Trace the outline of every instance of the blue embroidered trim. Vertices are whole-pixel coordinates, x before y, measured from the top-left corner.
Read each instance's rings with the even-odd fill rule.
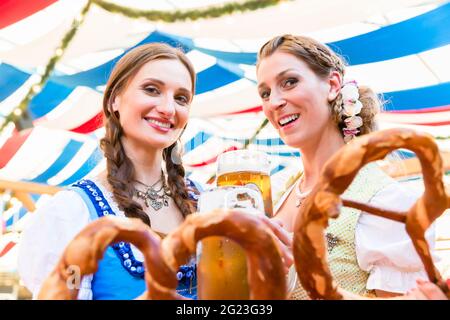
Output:
[[[190,190],[188,192],[188,198],[195,201],[195,207],[197,210],[197,203],[199,198],[199,194],[197,194],[194,192]],[[196,186],[189,178],[185,178],[186,186],[191,189],[195,190],[199,191],[198,190]]]
[[[195,264],[181,266],[178,271],[176,275],[178,282],[183,284],[186,286],[190,286],[192,282],[196,277],[196,264],[194,263]]]
[[[95,208],[99,218],[109,215],[116,215],[108,203],[103,194],[96,184],[90,180],[84,179],[73,184],[72,186],[80,188],[86,192]],[[133,277],[144,278],[145,270],[142,262],[136,260],[134,256],[129,243],[123,242],[118,242],[112,246],[122,265]],[[196,277],[196,263],[189,265],[181,266],[177,274],[178,281],[186,286],[192,284]],[[192,192],[189,192],[189,197],[194,200],[198,200],[198,195]],[[193,182],[189,179],[185,179],[188,186],[194,188],[196,188]]]
[[[112,245],[112,246],[122,265],[131,275],[135,277],[144,278],[145,270],[142,262],[136,260],[134,256],[129,243],[123,242],[119,242]],[[72,185],[75,187],[78,187],[82,189],[86,192],[94,206],[99,217],[100,218],[109,215],[116,215],[107,202],[100,189],[96,185],[95,183],[89,180],[81,180]]]

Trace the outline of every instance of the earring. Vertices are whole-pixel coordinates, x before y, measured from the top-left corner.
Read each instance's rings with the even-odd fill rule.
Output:
[[[171,151],[171,153],[170,155],[172,163],[177,164],[175,165],[180,165],[182,164],[181,153],[180,147],[178,141],[177,141]]]

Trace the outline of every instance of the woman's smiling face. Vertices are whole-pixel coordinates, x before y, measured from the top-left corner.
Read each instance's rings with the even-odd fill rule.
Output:
[[[190,104],[193,96],[192,88],[193,86],[190,74],[185,65],[177,59],[157,59],[148,62],[143,66],[116,97],[113,103],[113,111],[118,112],[121,125],[123,129],[125,141],[134,145],[148,148],[163,149],[173,144],[179,137],[188,120]]]
[[[307,143],[318,140],[328,126],[336,126],[332,120],[329,103],[337,95],[331,87],[329,80],[318,77],[304,61],[289,53],[281,51],[276,51],[260,61],[257,68],[258,92],[262,100],[263,109],[266,116],[272,124],[278,131],[280,136],[285,143],[291,147],[300,148]]]

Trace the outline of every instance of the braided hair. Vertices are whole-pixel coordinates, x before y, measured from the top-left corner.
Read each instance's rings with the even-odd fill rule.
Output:
[[[312,71],[320,78],[325,79],[329,76],[331,72],[336,71],[344,78],[346,65],[344,59],[327,46],[311,38],[303,36],[295,36],[287,34],[287,35],[278,36],[271,39],[262,46],[258,54],[257,68],[262,59],[268,57],[277,51],[280,51],[291,54],[305,62]],[[358,135],[366,134],[377,129],[375,117],[380,111],[382,103],[373,90],[366,86],[359,86],[359,99],[363,106],[359,115],[363,121],[363,125],[359,128],[360,132]],[[343,135],[342,129],[346,126],[344,122],[343,105],[343,101],[342,94],[339,92],[335,99],[331,101],[329,106],[333,120],[339,128],[342,135]]]
[[[192,92],[195,92],[195,72],[191,63],[186,57],[182,51],[162,43],[152,43],[137,47],[125,54],[116,64],[107,83],[103,99],[103,108],[105,128],[105,135],[100,142],[100,146],[106,158],[107,180],[111,187],[114,199],[117,203],[119,208],[128,217],[138,218],[151,227],[150,219],[138,202],[133,199],[134,190],[132,186],[132,180],[134,180],[135,170],[133,163],[126,154],[121,138],[124,133],[119,120],[120,116],[118,112],[113,110],[112,105],[115,99],[126,87],[131,80],[144,65],[150,61],[158,59],[171,59],[180,61],[189,72],[192,82]],[[185,184],[185,172],[181,162],[173,163],[171,153],[177,142],[176,142],[163,150],[163,159],[165,160],[168,177],[168,184],[173,199],[184,217],[193,212],[195,207],[193,203],[188,197],[188,191],[192,191]]]

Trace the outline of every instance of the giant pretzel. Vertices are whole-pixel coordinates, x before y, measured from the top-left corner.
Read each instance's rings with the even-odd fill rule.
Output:
[[[430,281],[437,284],[446,294],[450,298],[449,290],[432,261],[430,250],[425,238],[425,232],[428,228],[450,205],[450,195],[447,195],[442,179],[443,175],[443,165],[438,149],[431,136],[408,129],[390,129],[369,134],[361,137],[343,147],[326,163],[319,181],[301,209],[296,221],[294,231],[294,258],[296,267],[301,283],[312,299],[328,299],[359,298],[339,288],[333,280],[326,259],[326,248],[324,236],[324,231],[328,225],[328,218],[338,218],[342,205],[359,209],[365,212],[404,223],[415,248],[423,263]],[[351,200],[340,199],[340,195],[347,189],[361,168],[372,161],[383,159],[388,153],[399,148],[404,148],[415,152],[421,164],[425,188],[425,192],[407,212],[397,212],[374,207]]]
[[[238,211],[217,209],[209,213],[190,215],[178,229],[168,235],[162,242],[162,253],[174,273],[180,265],[187,261],[188,257],[196,251],[196,245],[198,241],[211,236],[221,236],[226,237],[240,244],[247,253],[248,273],[248,279],[250,290],[250,299],[261,300],[286,299],[286,283],[281,254],[277,241],[267,225],[255,216]]]
[[[78,290],[69,286],[75,265],[80,272],[79,277],[97,272],[99,261],[110,244],[122,241],[133,243],[144,255],[145,259],[145,275],[147,290],[138,299],[185,299],[176,292],[177,283],[176,273],[181,265],[186,262],[191,254],[195,252],[197,242],[209,236],[225,236],[240,244],[247,252],[249,271],[250,298],[255,299],[284,299],[286,295],[286,284],[280,250],[273,235],[268,227],[257,217],[238,211],[217,210],[209,213],[190,215],[178,228],[171,233],[161,242],[160,237],[141,221],[137,219],[126,219],[108,216],[94,221],[82,230],[68,245],[54,270],[45,281],[38,296],[39,299],[76,299]]]
[[[172,290],[162,290],[166,288],[176,288],[177,284],[176,277],[163,261],[160,250],[160,237],[141,221],[137,219],[129,219],[107,216],[90,223],[69,243],[52,273],[45,279],[37,299],[65,299],[76,299],[78,290],[70,286],[74,276],[81,276],[96,273],[99,261],[110,244],[122,241],[133,243],[144,255],[145,259],[145,278],[148,290],[138,298],[143,299],[173,299],[177,294]],[[72,274],[76,269],[79,275]]]

